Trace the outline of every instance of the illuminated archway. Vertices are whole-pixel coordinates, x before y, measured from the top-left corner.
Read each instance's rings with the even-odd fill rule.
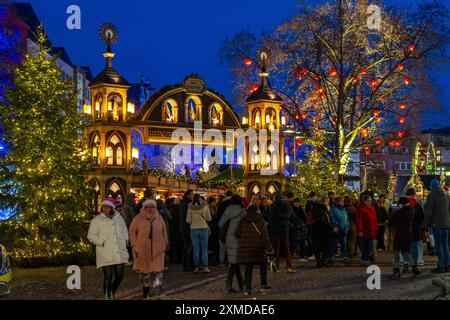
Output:
[[[124,104],[122,96],[118,93],[114,92],[108,95],[107,105],[107,109],[108,119],[112,119],[112,121],[121,122],[123,121],[123,104]]]
[[[224,125],[223,124],[223,107],[217,103],[213,103],[209,108],[208,117],[209,115],[209,125],[212,126],[216,127]]]
[[[94,132],[91,136],[89,147],[94,165],[101,165],[101,157],[100,152],[101,154],[100,134],[98,132]]]
[[[257,109],[253,110],[252,117],[252,125],[253,125],[258,128],[261,126],[261,112],[259,108],[255,108]]]
[[[202,103],[199,97],[195,96],[189,96],[186,101],[185,110],[185,115],[186,123],[194,123],[194,121],[201,121],[202,119]]]

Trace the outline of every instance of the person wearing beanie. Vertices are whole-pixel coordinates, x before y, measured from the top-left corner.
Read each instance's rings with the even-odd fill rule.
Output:
[[[423,252],[424,254],[424,247],[423,243],[425,228],[423,225],[424,219],[424,210],[421,203],[417,200],[415,189],[411,188],[406,191],[406,197],[414,211],[414,218],[413,222],[411,251],[415,264],[420,265],[424,264]],[[405,272],[407,269],[407,265],[404,264]]]
[[[163,272],[165,264],[165,254],[169,244],[167,227],[162,216],[158,213],[156,200],[150,199],[143,202],[142,208],[139,214],[133,220],[130,227],[130,240],[133,252],[134,263],[133,270],[139,273],[143,289],[143,296],[145,300],[150,294],[150,286],[152,285],[156,295],[161,295],[163,280]],[[150,280],[153,274],[153,282]]]
[[[424,226],[431,229],[435,242],[435,250],[438,257],[438,266],[432,271],[435,273],[439,273],[450,272],[450,259],[448,239],[450,224],[450,220],[449,197],[441,187],[438,180],[433,180],[430,185],[431,189],[424,206],[425,215],[424,222]]]
[[[389,223],[395,228],[393,245],[394,253],[394,267],[392,279],[399,279],[401,276],[399,267],[400,261],[400,253],[404,258],[408,263],[413,266],[414,275],[420,275],[422,272],[413,260],[410,253],[411,249],[412,236],[412,227],[414,219],[414,211],[410,204],[409,200],[405,197],[401,197],[398,201],[398,209],[391,214],[389,218]]]
[[[123,279],[125,265],[129,260],[127,245],[129,239],[127,226],[122,216],[115,209],[116,204],[114,199],[108,198],[102,202],[101,214],[97,216],[91,221],[87,237],[89,241],[96,246],[96,261],[98,269],[102,269],[104,276],[104,288],[105,299],[110,300],[114,300],[117,291]],[[116,275],[113,280],[113,273]]]
[[[143,203],[147,200],[154,199],[152,200],[156,200],[155,197],[155,191],[151,188],[148,187],[144,192],[144,197],[139,201],[135,207],[135,215],[138,215],[140,212],[142,208]]]
[[[292,273],[296,272],[292,265],[290,250],[289,237],[290,222],[294,215],[291,205],[286,201],[284,193],[279,191],[275,193],[275,200],[271,207],[269,220],[272,236],[272,244],[274,248],[277,269],[279,269],[280,261],[280,248],[282,245],[288,273]]]

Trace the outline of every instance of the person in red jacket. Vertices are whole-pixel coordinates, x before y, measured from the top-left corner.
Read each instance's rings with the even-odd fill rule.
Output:
[[[375,208],[372,204],[372,200],[370,196],[366,194],[362,196],[361,202],[357,208],[355,218],[355,223],[358,236],[361,242],[362,255],[361,258],[361,266],[369,266],[371,263],[371,256],[374,249],[372,244],[374,239],[376,239],[378,235],[377,213]]]

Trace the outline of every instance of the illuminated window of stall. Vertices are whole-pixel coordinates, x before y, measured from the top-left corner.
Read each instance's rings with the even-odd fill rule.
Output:
[[[261,125],[261,112],[259,108],[258,108],[253,111],[252,121],[252,125],[255,127],[259,128]]]
[[[162,121],[168,123],[177,123],[178,121],[178,106],[176,102],[174,100],[170,99],[170,100],[165,101],[162,108]]]
[[[224,125],[223,124],[223,109],[221,105],[215,103],[210,106],[209,113],[209,124],[215,127]]]
[[[202,108],[201,102],[199,98],[195,96],[194,96],[187,98],[186,107],[186,111],[185,118],[187,123],[193,123],[196,121],[201,121],[201,106]]]
[[[108,113],[108,117],[111,117],[113,121],[118,122],[118,121],[122,121],[123,117],[123,100],[121,95],[117,93],[113,93],[108,96],[107,109]]]
[[[109,140],[107,144],[106,152],[107,164],[109,166],[123,166],[124,164],[124,151],[125,149],[124,144],[121,138],[119,138],[117,134],[113,134]]]

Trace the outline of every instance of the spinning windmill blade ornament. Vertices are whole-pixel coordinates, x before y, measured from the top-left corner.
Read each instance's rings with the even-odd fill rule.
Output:
[[[118,33],[117,29],[113,24],[109,23],[105,23],[100,27],[99,34],[102,41],[109,46],[110,46],[118,41]]]

